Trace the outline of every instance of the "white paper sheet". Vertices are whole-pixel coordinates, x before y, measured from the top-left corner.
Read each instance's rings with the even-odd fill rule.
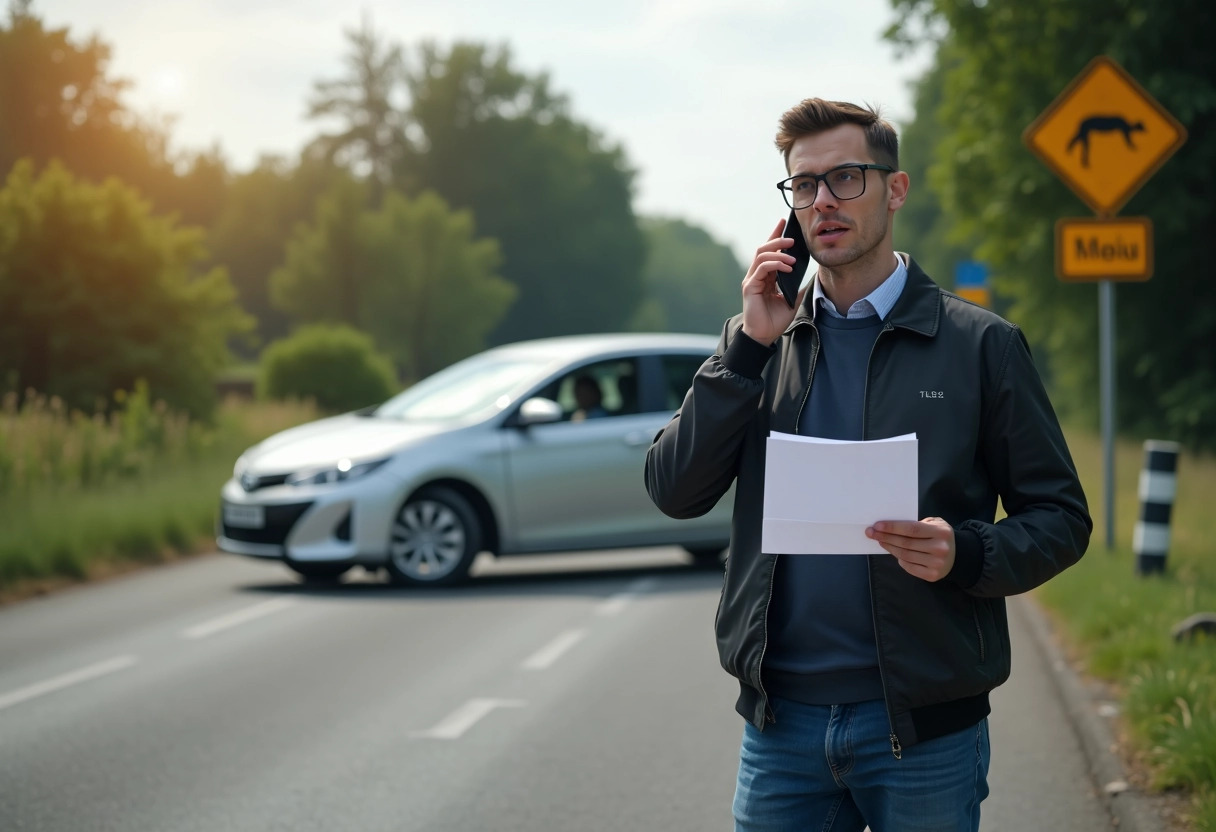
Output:
[[[865,536],[865,529],[879,520],[917,520],[918,499],[917,440],[915,434],[862,442],[831,440],[772,432],[767,440],[762,550],[772,554],[884,554],[885,550]]]

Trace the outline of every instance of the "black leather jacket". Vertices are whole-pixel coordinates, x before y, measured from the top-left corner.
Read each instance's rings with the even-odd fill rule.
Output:
[[[943,291],[908,257],[909,278],[875,343],[869,360],[863,419],[863,439],[876,439],[916,432],[919,442],[919,508],[921,517],[941,516],[955,528],[957,556],[951,575],[935,584],[910,576],[888,555],[868,555],[874,625],[893,750],[973,725],[989,712],[988,692],[1009,678],[1010,648],[1004,597],[1028,591],[1077,561],[1085,550],[1093,526],[1070,453],[1021,331],[995,314]],[[648,450],[645,477],[650,497],[668,516],[686,518],[703,515],[736,483],[732,536],[715,626],[721,663],[742,684],[737,710],[759,728],[773,719],[761,678],[776,556],[761,551],[765,439],[771,430],[796,434],[813,378],[819,343],[808,294],[793,323],[773,347],[762,346],[741,332],[741,315],[726,322],[718,352],[699,369],[681,408]],[[995,521],[998,497],[1007,516]]]

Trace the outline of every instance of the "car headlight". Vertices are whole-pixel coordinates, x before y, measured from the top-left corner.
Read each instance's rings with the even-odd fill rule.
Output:
[[[347,459],[339,460],[337,464],[329,467],[298,472],[289,476],[286,481],[289,485],[300,486],[326,484],[350,481],[366,475],[378,469],[388,462],[389,458],[356,464]]]

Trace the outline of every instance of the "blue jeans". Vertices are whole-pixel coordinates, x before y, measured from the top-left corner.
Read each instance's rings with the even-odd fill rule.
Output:
[[[987,776],[990,754],[987,719],[967,729],[902,749],[902,759],[896,760],[891,750],[889,721],[882,700],[836,706],[809,705],[772,697],[769,702],[777,721],[761,732],[749,723],[745,724],[734,805],[735,832],[861,832],[868,824],[872,832],[978,832],[980,803],[988,794]]]

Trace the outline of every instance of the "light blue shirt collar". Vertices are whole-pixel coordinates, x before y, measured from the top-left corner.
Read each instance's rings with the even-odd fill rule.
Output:
[[[891,275],[865,297],[855,302],[849,309],[846,315],[841,315],[832,302],[824,293],[817,273],[814,279],[812,311],[817,315],[820,306],[832,317],[853,319],[866,317],[877,314],[881,320],[887,317],[905,286],[908,274],[907,268],[902,257],[897,252],[896,257],[897,264]]]

